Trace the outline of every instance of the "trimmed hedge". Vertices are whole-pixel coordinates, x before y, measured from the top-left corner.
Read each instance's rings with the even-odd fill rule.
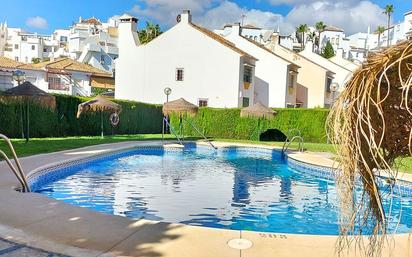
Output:
[[[274,109],[277,113],[276,117],[271,120],[267,120],[261,119],[260,121],[256,118],[240,118],[240,109],[226,109],[200,108],[196,117],[188,117],[188,120],[194,124],[206,135],[210,137],[221,138],[259,140],[259,135],[268,129],[278,129],[287,135],[288,129],[296,128],[300,130],[305,141],[316,143],[326,142],[325,123],[329,110],[325,109]],[[199,136],[188,124],[184,122],[184,134],[190,136]],[[174,114],[171,118],[171,124],[177,129],[179,126],[179,119]]]
[[[52,111],[41,107],[35,104],[29,104],[30,124],[30,137],[53,137],[76,136],[91,136],[100,135],[100,113],[90,113],[82,115],[79,119],[76,118],[77,108],[78,104],[88,100],[89,98],[60,95],[55,95],[56,99],[56,110]],[[119,134],[138,134],[161,133],[162,129],[162,117],[161,106],[128,101],[121,101],[115,100],[115,102],[122,105],[123,110],[120,116],[120,122],[118,126],[112,127],[109,121],[109,113],[104,113],[103,117],[104,121],[104,131],[106,135]],[[20,104],[9,104],[7,105],[0,103],[0,133],[13,138],[21,137],[21,110],[25,116],[26,110],[26,106],[22,109]]]

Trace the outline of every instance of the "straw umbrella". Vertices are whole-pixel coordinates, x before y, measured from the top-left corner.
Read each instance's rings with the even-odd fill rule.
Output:
[[[79,118],[82,113],[87,112],[100,112],[101,122],[101,137],[103,138],[104,134],[103,129],[103,112],[110,112],[118,114],[122,111],[121,105],[118,104],[111,101],[100,95],[86,102],[79,104],[78,107],[77,118]]]
[[[254,117],[258,118],[257,127],[255,127],[259,130],[259,128],[261,119],[271,119],[275,117],[276,112],[262,104],[260,101],[252,106],[246,107],[241,109],[240,116],[243,117]],[[253,132],[252,132],[250,138],[253,134]],[[258,130],[258,135],[259,133],[259,131]]]
[[[197,114],[198,110],[198,106],[195,105],[189,102],[182,98],[180,98],[180,99],[165,103],[162,110],[164,115],[168,116],[173,113],[179,115],[179,123],[180,133],[183,139],[183,125],[182,121],[183,117],[187,115],[194,116]]]
[[[55,97],[50,95],[44,91],[35,86],[31,82],[26,81],[20,85],[7,90],[0,97],[0,101],[5,103],[18,102],[22,104],[26,103],[26,142],[30,141],[29,140],[29,118],[30,120],[29,111],[29,103],[32,102],[51,109],[55,109],[56,103]],[[23,115],[21,111],[21,120],[23,120]]]
[[[163,105],[163,109],[162,110],[164,115],[167,116],[173,113],[177,114],[181,117],[188,114],[192,116],[196,115],[198,111],[198,106],[195,105],[189,102],[182,98],[180,98],[180,99],[168,102]]]

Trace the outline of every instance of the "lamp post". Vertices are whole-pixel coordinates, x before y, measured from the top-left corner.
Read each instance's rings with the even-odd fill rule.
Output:
[[[172,90],[171,88],[167,87],[164,89],[164,93],[166,96],[166,102],[168,102],[169,95],[171,94]]]
[[[23,82],[24,82],[26,77],[25,76],[25,72],[24,72],[20,70],[17,70],[12,72],[12,79],[16,81],[17,81],[18,86]],[[23,107],[21,103],[20,105],[20,112],[21,124],[22,124],[21,128],[21,132],[22,138],[24,138],[24,134],[23,117]]]
[[[166,95],[166,103],[168,103],[169,97],[169,96],[172,92],[172,89],[170,87],[166,87],[164,90],[164,94]],[[162,143],[164,139],[165,127],[165,119],[166,119],[168,118],[163,116],[162,125]]]

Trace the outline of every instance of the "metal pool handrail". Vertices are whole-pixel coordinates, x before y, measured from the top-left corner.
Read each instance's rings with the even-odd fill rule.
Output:
[[[283,145],[282,150],[282,154],[284,154],[288,149],[291,143],[296,140],[300,140],[299,141],[298,151],[303,151],[303,146],[304,140],[299,129],[289,129],[287,137]],[[297,135],[294,136],[290,138],[290,136],[292,133],[293,132],[297,132]]]
[[[7,144],[13,156],[13,158],[17,167],[18,168],[16,168],[7,156],[4,151],[0,150],[0,155],[3,157],[10,168],[20,183],[22,187],[23,192],[30,192],[30,187],[27,181],[27,179],[18,158],[14,148],[9,138],[2,134],[0,134],[0,138],[4,140]]]

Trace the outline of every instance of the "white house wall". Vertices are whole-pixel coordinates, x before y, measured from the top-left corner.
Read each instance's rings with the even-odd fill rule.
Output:
[[[174,100],[182,97],[196,105],[199,99],[208,99],[208,106],[215,107],[238,107],[241,100],[239,95],[250,96],[250,103],[253,103],[253,87],[249,88],[249,92],[239,92],[239,88],[243,79],[240,69],[242,62],[239,54],[194,28],[188,23],[183,21],[149,43],[140,47],[135,46],[130,23],[119,23],[119,57],[116,61],[116,98],[159,104],[164,103],[166,99],[164,88],[169,87],[173,90],[169,99]],[[176,68],[184,68],[184,81],[176,81]]]
[[[266,106],[275,107],[286,107],[286,103],[290,101],[295,104],[295,100],[292,95],[288,98],[287,86],[288,80],[288,67],[291,63],[265,50],[246,39],[240,36],[234,26],[233,32],[225,37],[240,49],[257,58],[255,73],[255,102],[259,101]]]

